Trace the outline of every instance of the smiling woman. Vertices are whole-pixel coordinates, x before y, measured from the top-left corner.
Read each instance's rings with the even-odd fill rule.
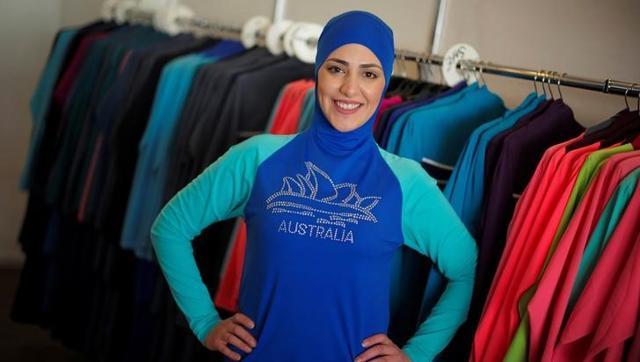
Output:
[[[373,52],[361,44],[347,44],[333,51],[318,72],[318,84],[317,89],[319,102],[323,112],[333,127],[338,130],[344,132],[351,131],[363,125],[378,108],[385,86],[385,80],[380,62]]]
[[[416,162],[398,157],[379,149],[372,135],[373,124],[391,76],[394,57],[393,32],[382,20],[370,13],[353,10],[331,19],[320,36],[315,64],[316,98],[310,129],[295,135],[263,135],[254,137],[233,147],[180,192],[165,206],[152,229],[153,244],[160,264],[178,304],[188,318],[191,328],[205,346],[233,360],[256,361],[309,361],[320,362],[384,360],[398,362],[431,360],[444,348],[466,316],[471,296],[476,260],[475,243],[430,176]],[[245,261],[238,305],[239,313],[225,320],[221,320],[199,275],[190,244],[191,240],[212,222],[244,215],[247,227]],[[402,349],[388,337],[392,264],[394,256],[403,244],[431,258],[451,283],[429,317]]]

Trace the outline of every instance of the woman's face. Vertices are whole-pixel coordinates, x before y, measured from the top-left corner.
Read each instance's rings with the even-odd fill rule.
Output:
[[[332,126],[339,131],[344,132],[353,130],[364,124],[374,113],[380,101],[385,84],[385,80],[382,66],[373,52],[366,47],[359,44],[346,44],[333,51],[327,58],[318,71],[317,90],[320,107]]]

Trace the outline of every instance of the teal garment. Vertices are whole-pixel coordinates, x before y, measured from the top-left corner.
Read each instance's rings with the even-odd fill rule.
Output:
[[[487,147],[492,138],[499,133],[512,127],[518,120],[538,107],[544,100],[543,96],[537,97],[535,93],[530,93],[519,106],[512,110],[507,111],[504,115],[492,121],[483,124],[473,131],[462,153],[457,162],[452,175],[443,192],[452,205],[471,234],[476,237],[483,199],[484,183],[484,158]]]
[[[304,98],[302,110],[300,120],[298,124],[298,132],[301,132],[309,128],[311,121],[313,113],[314,105],[315,93],[315,89],[312,88],[307,91],[307,93]]]
[[[190,88],[194,75],[201,65],[214,62],[217,58],[210,58],[196,54],[180,57],[170,62],[164,67],[159,81],[148,124],[140,142],[138,150],[139,154],[122,230],[120,243],[124,250],[135,250],[136,256],[148,260],[152,260],[152,251],[150,247],[150,228],[161,207],[164,182],[166,175],[160,171],[168,156],[170,142]]]
[[[514,109],[508,111],[502,116],[492,121],[482,124],[473,131],[466,144],[464,149],[444,190],[444,194],[473,237],[475,236],[482,203],[484,181],[483,176],[485,151],[489,141],[498,133],[513,126],[518,119],[535,109],[538,105],[544,101],[544,97],[537,97],[534,92],[526,97],[520,105]],[[445,280],[435,267],[431,267],[419,314],[419,321],[424,320],[438,300],[446,284]],[[471,192],[467,194],[468,188],[471,188]]]
[[[411,110],[402,114],[392,125],[386,145],[386,150],[392,153],[397,154],[406,123],[408,122],[410,116],[421,110],[435,109],[453,104],[457,102],[468,94],[477,92],[479,89],[476,82],[475,83],[447,97],[440,98],[426,105]]]
[[[500,97],[489,91],[486,86],[480,86],[476,92],[463,93],[462,97],[457,102],[441,107],[429,107],[411,112],[407,121],[396,149],[398,155],[421,162],[427,159],[440,164],[454,166],[461,150],[472,131],[480,125],[501,116],[505,111],[504,103]]]
[[[275,117],[279,108],[287,85],[286,85],[281,88],[281,89],[277,97],[271,112],[269,119],[267,123],[266,130],[267,133],[272,133],[272,130],[275,119]]]
[[[569,315],[586,284],[609,240],[620,220],[630,200],[634,196],[639,196],[634,194],[640,175],[640,167],[627,175],[620,183],[612,195],[601,215],[596,226],[587,243],[573,286],[565,316]]]
[[[30,101],[30,107],[32,119],[32,126],[30,142],[28,147],[26,163],[22,172],[20,183],[21,189],[26,190],[30,187],[32,170],[34,159],[38,152],[43,135],[46,121],[45,119],[51,100],[53,91],[60,73],[68,47],[78,31],[74,28],[60,30],[58,34],[52,50],[41,76],[35,91]]]

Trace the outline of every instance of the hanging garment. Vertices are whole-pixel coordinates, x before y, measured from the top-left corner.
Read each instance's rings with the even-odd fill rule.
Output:
[[[222,269],[221,280],[214,301],[215,306],[219,309],[223,309],[227,311],[235,313],[239,312],[238,303],[242,274],[244,267],[244,259],[246,251],[246,224],[243,219],[239,218],[236,223],[228,256],[226,259],[226,264]]]
[[[572,239],[573,231],[564,237],[561,249],[557,251],[558,243],[563,236],[570,220],[577,223],[578,217],[574,218],[574,212],[580,202],[583,202],[583,196],[587,191],[587,187],[595,177],[603,162],[613,155],[618,153],[632,151],[630,143],[621,146],[595,151],[588,156],[581,167],[573,185],[569,185],[571,192],[557,229],[549,247],[542,270],[535,283],[531,285],[518,301],[521,321],[505,358],[511,360],[527,360],[526,354],[528,350],[530,356],[536,356],[535,360],[539,357],[532,349],[527,349],[529,334],[529,316],[537,320],[548,316],[547,312],[553,304],[549,295],[555,291],[557,285],[553,285],[559,278],[564,277],[562,270],[570,264],[566,258]],[[543,242],[538,238],[532,238],[528,242]],[[536,308],[539,310],[534,313],[526,312]],[[568,285],[567,295],[572,286]]]
[[[484,157],[487,145],[495,135],[511,127],[521,118],[535,109],[544,101],[544,97],[538,97],[533,93],[526,97],[518,107],[512,110],[508,110],[503,116],[479,126],[470,136],[455,166],[452,175],[443,191],[467,228],[474,236],[477,232],[484,188]]]
[[[308,89],[315,87],[313,81],[305,80],[289,83],[286,87],[279,107],[274,119],[272,127],[269,129],[269,133],[274,134],[293,134],[297,133],[298,123],[301,117],[303,109],[303,102]]]
[[[300,119],[298,123],[298,132],[302,132],[308,129],[310,126],[313,114],[314,106],[315,92],[315,88],[308,89],[303,102],[303,108]]]
[[[529,278],[535,277],[540,269],[528,263],[525,271],[520,271],[526,264],[519,263],[518,272],[511,269],[518,258],[507,258],[509,247],[502,253],[508,221],[511,217],[515,205],[514,194],[520,194],[531,178],[534,170],[546,148],[568,138],[575,136],[584,129],[575,121],[571,110],[559,100],[548,106],[543,112],[533,119],[518,124],[512,129],[495,137],[502,137],[499,156],[486,199],[488,205],[484,209],[482,237],[480,239],[479,277],[485,277],[477,283],[487,283],[501,254],[505,263],[498,268],[486,301],[482,317],[475,334],[473,345],[473,359],[479,361],[486,359],[490,360],[503,358],[514,326],[513,315],[518,313],[513,300],[516,296],[516,288],[507,287],[513,278],[530,286]],[[487,288],[484,284],[480,284],[475,287],[481,292]],[[584,153],[571,155],[571,157],[583,157]],[[560,189],[558,195],[564,195],[568,198],[569,191],[563,194]],[[555,232],[555,227],[546,229]],[[514,243],[514,245],[522,245],[525,243]],[[569,167],[572,162],[565,162]],[[571,183],[570,176],[566,182]],[[493,342],[488,344],[488,338]]]
[[[247,222],[246,268],[240,295],[239,309],[257,323],[250,331],[259,342],[250,354],[241,353],[245,360],[304,359],[312,349],[316,361],[333,361],[354,358],[364,350],[360,341],[373,334],[386,332],[388,321],[389,278],[392,254],[404,243],[436,260],[451,284],[432,314],[404,349],[412,360],[430,360],[445,345],[465,316],[473,279],[475,244],[430,177],[417,164],[382,151],[376,145],[372,136],[373,115],[364,126],[349,132],[336,131],[321,112],[317,101],[311,128],[297,136],[256,136],[234,147],[179,193],[162,211],[152,230],[156,253],[179,305],[188,317],[192,329],[202,341],[219,319],[206,289],[200,280],[190,249],[190,239],[212,221],[244,214]],[[392,32],[378,19],[364,12],[349,12],[330,21],[320,37],[316,64],[320,65],[331,51],[342,45],[355,42],[368,46],[381,61],[387,83],[393,59]]]
[[[394,96],[386,97],[381,101],[381,103],[378,115],[376,117],[373,128],[374,130],[374,136],[376,131],[376,130],[380,125],[380,120],[385,112],[392,107],[400,104],[403,102],[403,98],[399,95]]]
[[[169,148],[178,118],[183,108],[184,102],[190,89],[195,72],[203,65],[212,63],[237,54],[244,49],[241,43],[233,41],[224,41],[217,44],[211,49],[200,53],[179,58],[169,63],[164,69],[157,89],[149,122],[139,145],[139,154],[132,189],[129,196],[127,210],[120,243],[126,249],[134,249],[138,257],[151,260],[152,252],[150,245],[150,229],[153,221],[161,208],[163,189],[168,171],[165,160],[173,152]]]
[[[638,198],[638,171],[634,171],[624,179],[608,203],[626,203],[615,228],[598,262],[564,328],[553,358],[561,361],[578,359],[585,360],[593,359],[610,347],[614,347],[632,337],[637,328],[639,303],[637,280],[638,271],[637,254],[638,236],[640,232],[638,221],[640,217],[640,198]]]
[[[565,315],[572,311],[576,301],[583,289],[600,256],[613,229],[604,227],[604,223],[594,226],[593,232],[583,236],[588,239],[583,256],[582,256]],[[606,192],[602,195],[610,195],[622,179],[626,177],[631,172],[640,167],[640,152],[636,151],[613,156],[609,162],[603,166],[603,172],[606,166],[613,168],[610,178],[606,179]],[[608,207],[607,211],[602,211],[601,219],[608,220],[616,220],[610,213],[614,210]],[[607,202],[609,198],[605,197],[601,202]],[[612,223],[612,228],[616,225]]]
[[[44,132],[46,113],[49,107],[53,91],[63,65],[65,57],[72,41],[77,33],[77,29],[72,29],[61,30],[56,36],[53,49],[52,49],[45,67],[42,73],[35,91],[30,101],[30,107],[32,118],[32,126],[31,137],[27,154],[27,160],[21,176],[20,186],[24,191],[29,188],[31,181],[31,176],[34,159],[38,152],[38,148],[42,140]]]
[[[399,120],[402,115],[409,111],[432,103],[441,98],[453,95],[467,87],[466,82],[460,82],[451,88],[438,94],[428,95],[423,99],[419,99],[415,101],[402,103],[396,106],[392,106],[389,110],[382,115],[379,124],[380,135],[375,138],[381,147],[388,150],[388,144],[391,132],[394,127],[393,125]]]

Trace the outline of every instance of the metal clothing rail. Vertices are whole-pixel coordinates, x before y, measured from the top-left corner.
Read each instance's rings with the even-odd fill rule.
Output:
[[[218,37],[235,40],[241,40],[242,29],[228,26],[220,24],[201,18],[196,17],[192,17],[186,18],[180,17],[176,19],[176,23],[182,26],[186,26],[193,29],[197,29],[206,33],[214,35]]]
[[[536,81],[542,81],[549,84],[583,89],[613,94],[624,95],[631,97],[640,97],[640,82],[635,83],[610,79],[601,80],[597,80],[569,75],[553,71],[540,70],[540,71],[502,65],[481,61],[464,60],[457,63],[457,68],[470,71],[505,76],[522,79]],[[422,64],[443,66],[444,57],[437,55],[423,55],[416,53],[405,51],[396,51],[396,59],[411,61]]]
[[[464,60],[457,63],[457,68],[477,72],[504,76],[534,81],[540,81],[555,85],[589,90],[632,97],[640,97],[640,82],[635,83],[610,79],[598,80],[570,75],[554,71],[534,70],[495,64],[490,62],[480,61]],[[202,18],[193,17],[191,18],[179,18],[175,21],[180,25],[200,30],[218,37],[239,40],[241,39],[242,29],[218,24]],[[396,50],[396,59],[403,61],[412,61],[421,64],[443,66],[444,58],[439,55],[427,55],[401,50]],[[137,9],[129,9],[126,13],[126,18],[135,21],[152,22],[153,13],[145,10]],[[257,39],[264,45],[265,34],[256,34]],[[307,42],[311,45],[317,44],[317,39],[308,39]]]

